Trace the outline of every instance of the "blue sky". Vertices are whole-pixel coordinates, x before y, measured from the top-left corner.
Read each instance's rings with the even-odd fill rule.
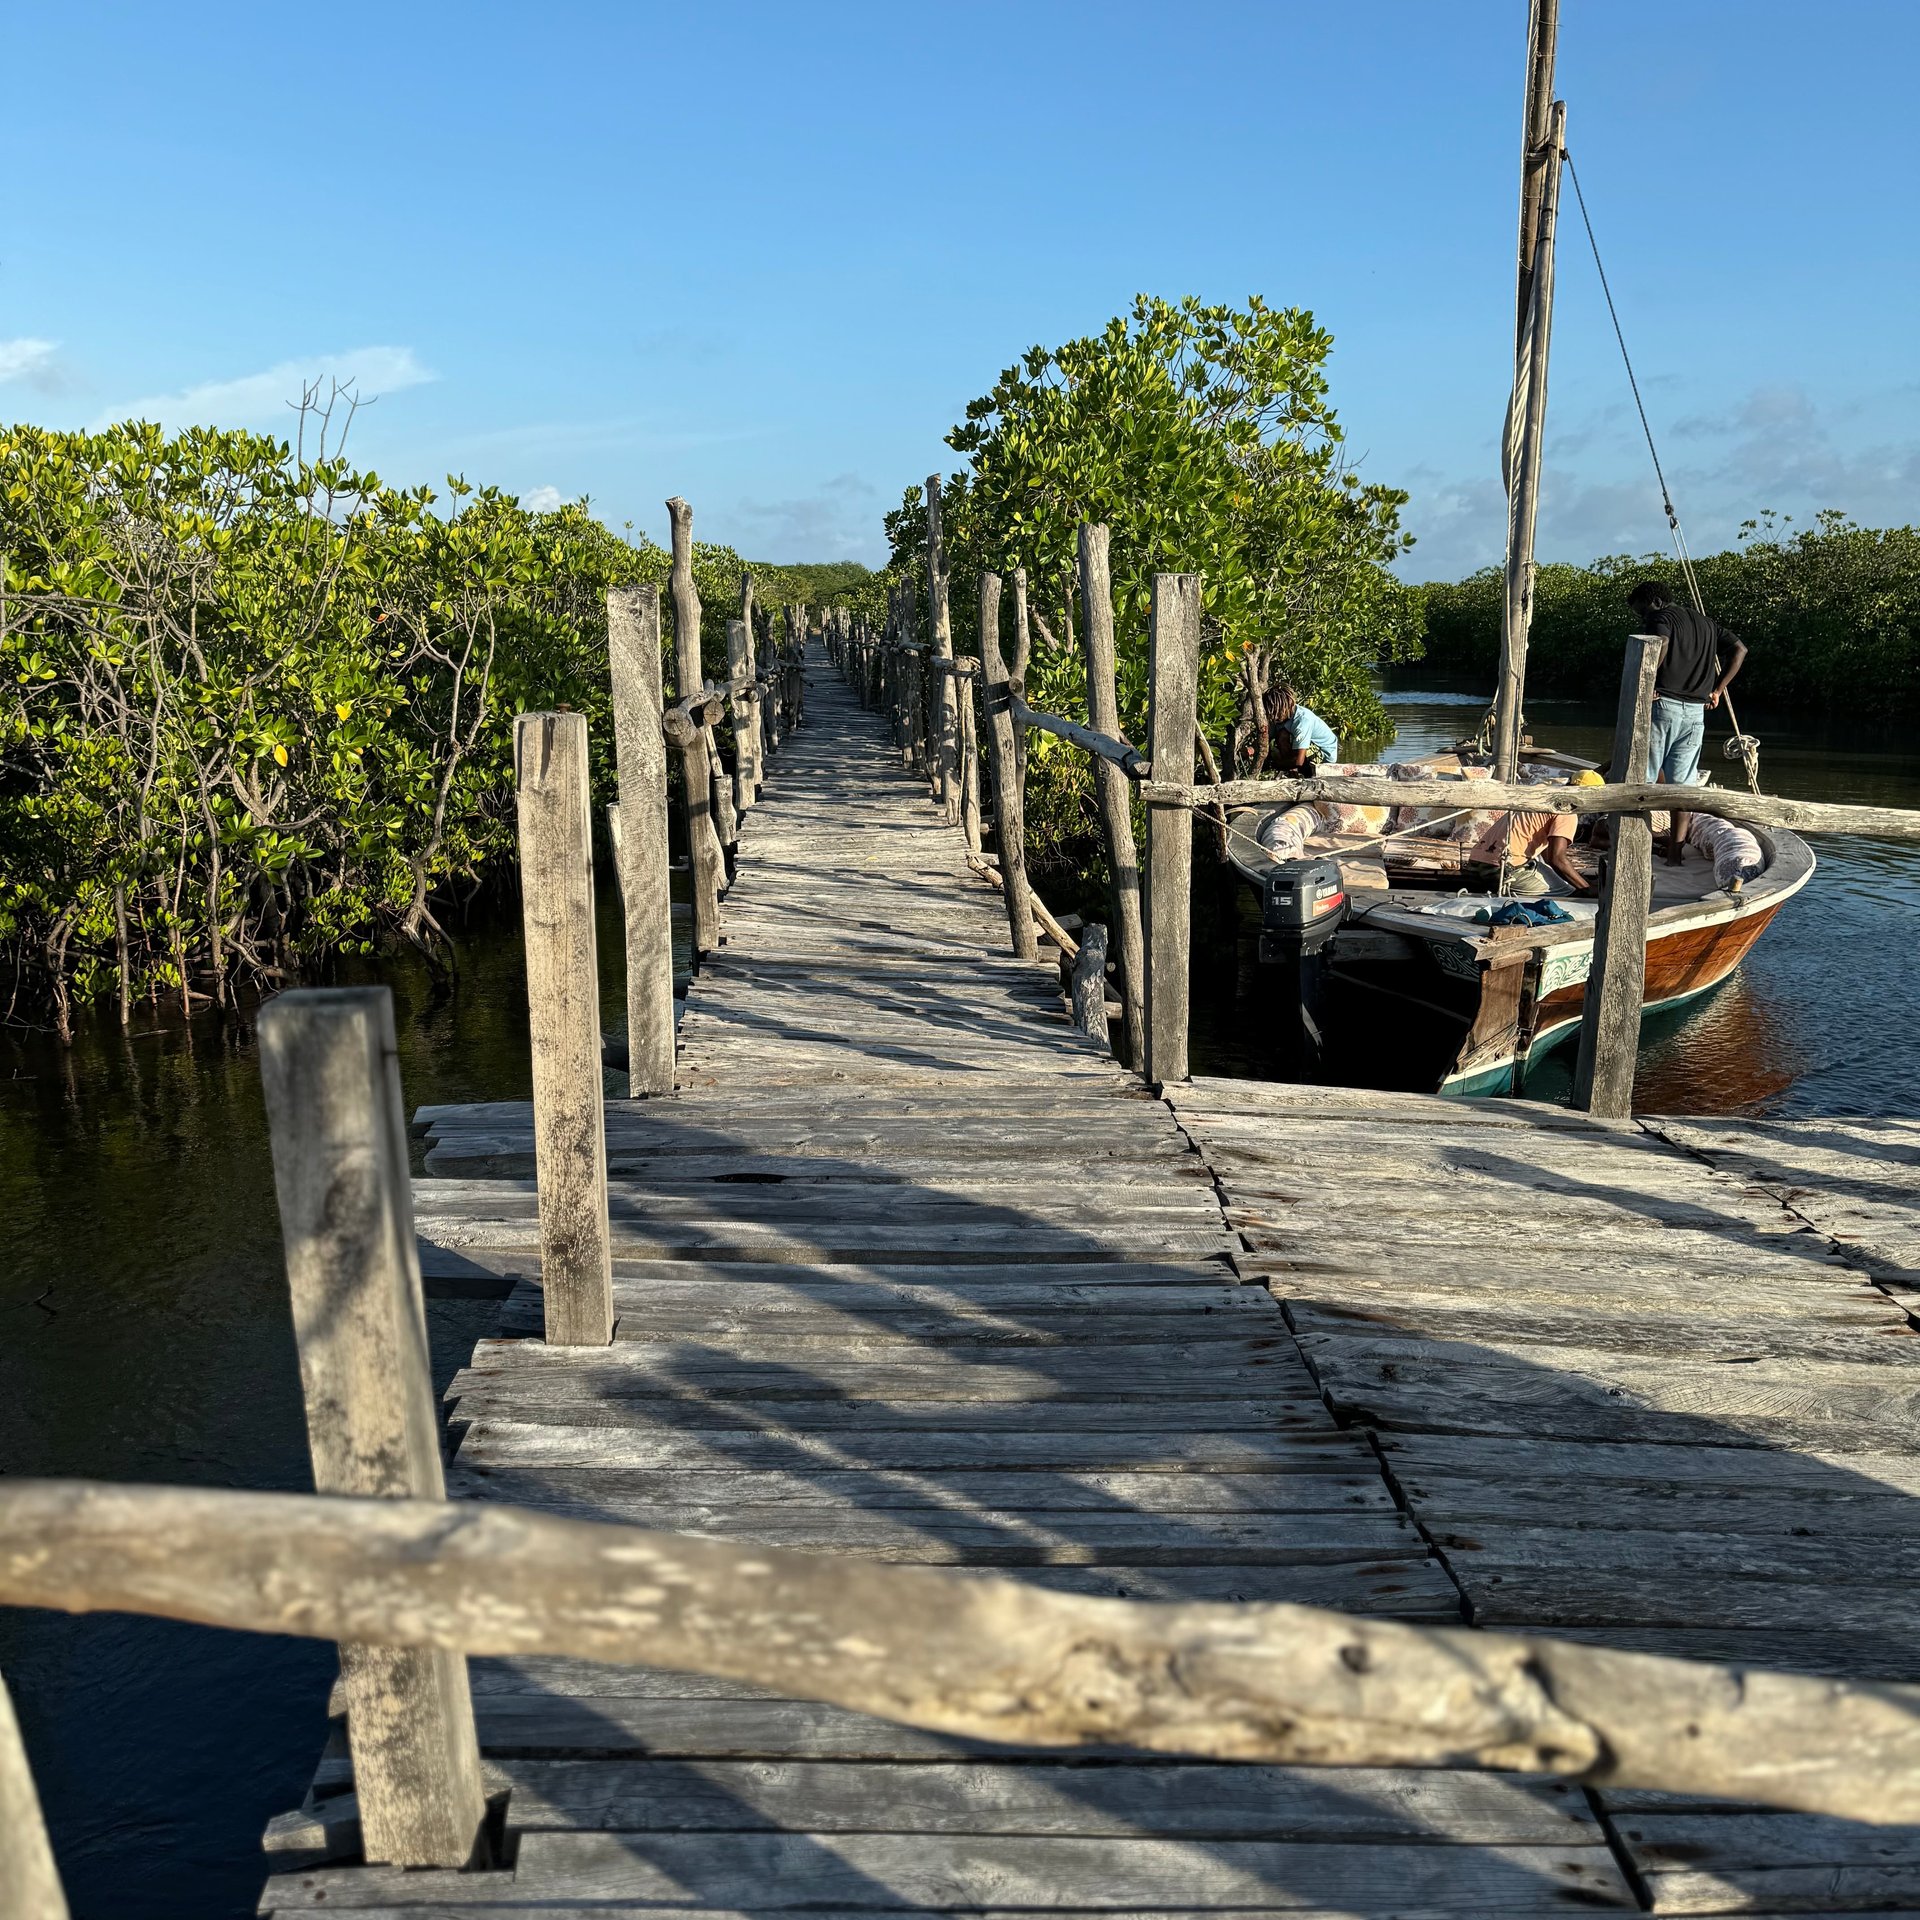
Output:
[[[763,559],[881,558],[880,516],[904,485],[949,460],[941,435],[1022,349],[1092,330],[1141,291],[1308,305],[1335,334],[1334,397],[1368,476],[1409,489],[1414,575],[1453,575],[1498,558],[1502,523],[1495,448],[1507,381],[1525,0],[1153,5],[654,5],[110,6],[25,9],[10,25],[0,292],[0,416],[82,426],[132,413],[281,428],[302,374],[349,374],[379,400],[355,424],[356,452],[395,481],[461,472],[535,498],[588,494],[603,517],[663,536],[667,494],[694,501],[699,531]],[[1906,0],[1564,0],[1559,78],[1570,134],[1682,511],[1699,548],[1723,543],[1750,512],[1839,506],[1878,523],[1920,517],[1912,73],[1920,59],[1920,9]],[[1565,227],[1541,548],[1552,559],[1657,547],[1664,530],[1583,240]]]

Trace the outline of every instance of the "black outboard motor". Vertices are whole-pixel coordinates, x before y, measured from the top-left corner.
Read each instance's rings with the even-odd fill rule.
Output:
[[[1323,1051],[1321,1016],[1326,980],[1325,948],[1347,916],[1349,902],[1336,860],[1328,858],[1302,858],[1274,863],[1266,876],[1259,947],[1260,962],[1282,970],[1276,978],[1275,1008],[1285,1051],[1299,1057],[1289,1063],[1299,1070],[1318,1069]]]

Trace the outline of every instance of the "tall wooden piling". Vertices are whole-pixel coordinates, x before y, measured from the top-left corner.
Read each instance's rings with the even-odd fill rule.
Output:
[[[1602,1117],[1623,1118],[1630,1114],[1644,998],[1646,936],[1652,884],[1652,825],[1648,813],[1626,813],[1612,819],[1612,848],[1595,928],[1592,963],[1586,987],[1574,1090],[1574,1104]],[[1614,739],[1612,777],[1615,781],[1643,779],[1648,760],[1653,689],[1663,642],[1657,635],[1634,635],[1628,640]]]
[[[960,805],[959,685],[952,677],[934,670],[933,709],[929,717],[934,758],[928,772],[950,823],[958,822]],[[931,660],[949,664],[954,657],[950,609],[949,581],[943,532],[941,479],[934,473],[926,482],[927,527],[926,550],[928,571]]]
[[[997,848],[1013,951],[1022,960],[1037,958],[1030,886],[1024,859],[1024,798],[1012,700],[1012,685],[999,639],[1000,578],[988,572],[980,582],[979,624],[981,655],[984,670],[989,759]]]
[[[748,623],[738,618],[728,621],[729,701],[735,744],[734,799],[737,815],[744,816],[754,803],[757,790],[752,737],[757,728],[754,720],[751,687],[751,652]]]
[[[696,958],[719,947],[719,900],[725,885],[725,864],[713,807],[712,737],[709,729],[700,728],[680,751],[692,885],[693,941]],[[674,614],[677,694],[682,700],[704,686],[701,658],[701,607],[691,572],[691,506],[677,496],[666,503],[670,515],[672,546],[670,589]]]
[[[744,675],[749,688],[748,741],[750,765],[751,798],[756,798],[765,781],[765,724],[757,658],[754,579],[750,571],[742,571],[738,615],[745,634]]]
[[[1113,889],[1113,943],[1119,967],[1123,1026],[1130,1065],[1138,1072],[1146,1072],[1144,980],[1145,966],[1139,874],[1132,823],[1130,783],[1120,768],[1102,757],[1094,761],[1094,780]],[[1116,739],[1122,738],[1116,686],[1116,657],[1109,563],[1109,533],[1105,525],[1083,524],[1079,531],[1079,564],[1089,720],[1094,730]]]
[[[436,1500],[446,1497],[412,1213],[409,1166],[390,994],[377,988],[291,992],[270,1002],[259,1017],[260,1059],[316,1490],[323,1493]],[[466,1867],[480,1846],[486,1809],[465,1661],[458,1653],[391,1646],[343,1645],[340,1650],[349,1735],[367,1860],[403,1866]]]
[[[1193,820],[1191,806],[1154,803],[1148,809],[1146,951],[1146,1080],[1157,1084],[1188,1079],[1191,888]],[[1154,577],[1151,604],[1149,741],[1155,781],[1191,784],[1194,766],[1202,577],[1197,574],[1159,574]]]
[[[674,1000],[666,749],[662,727],[663,697],[659,588],[650,584],[608,589],[608,625],[621,831],[614,850],[621,882],[624,916],[630,1090],[636,1095],[670,1093],[674,1076]]]
[[[1009,664],[1009,683],[1012,691],[1023,705],[1026,699],[1026,677],[1031,655],[1031,624],[1028,597],[1028,577],[1025,567],[1016,567],[1013,576],[1014,600],[1014,627],[1013,648]],[[1015,750],[1019,789],[1024,796],[1027,759],[1027,731],[1024,726],[1015,724]]]
[[[605,1346],[612,1338],[611,1271],[589,805],[588,731],[585,716],[574,713],[521,714],[516,721],[515,758],[532,1060],[534,1127],[546,1341],[551,1345]]]

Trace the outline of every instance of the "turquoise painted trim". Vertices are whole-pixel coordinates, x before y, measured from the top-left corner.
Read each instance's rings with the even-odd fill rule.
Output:
[[[1517,1056],[1470,1075],[1445,1079],[1438,1092],[1444,1097],[1482,1097],[1513,1092]],[[1529,1068],[1578,1030],[1581,1018],[1575,1016],[1562,1020],[1535,1037],[1525,1056],[1525,1066]],[[1643,1016],[1672,1011],[1725,985],[1740,970],[1736,966],[1723,979],[1643,1007]]]

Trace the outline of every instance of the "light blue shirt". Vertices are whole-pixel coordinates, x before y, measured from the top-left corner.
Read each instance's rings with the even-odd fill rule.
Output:
[[[1337,737],[1322,718],[1304,705],[1297,704],[1287,729],[1290,743],[1295,750],[1317,750],[1327,762],[1337,762],[1339,758]]]

